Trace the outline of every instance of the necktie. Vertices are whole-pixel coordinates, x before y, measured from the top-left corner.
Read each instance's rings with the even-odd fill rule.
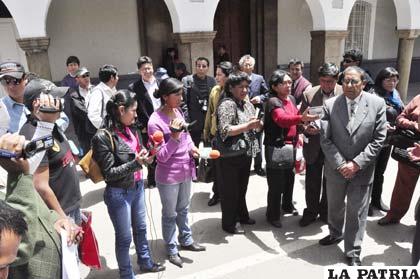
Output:
[[[294,96],[295,96],[295,86],[296,84],[294,80],[292,83],[291,91],[291,95]]]
[[[349,126],[351,130],[353,130],[353,126],[355,115],[356,106],[356,102],[353,100],[351,101],[350,102],[350,115],[349,124],[350,124]]]

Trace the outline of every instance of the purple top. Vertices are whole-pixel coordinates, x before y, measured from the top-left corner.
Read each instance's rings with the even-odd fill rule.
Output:
[[[157,163],[155,174],[155,181],[161,184],[177,184],[188,180],[195,179],[196,177],[194,160],[190,154],[190,150],[194,147],[194,144],[189,133],[182,132],[179,140],[172,139],[170,135],[171,133],[169,127],[170,119],[166,114],[159,110],[156,110],[150,117],[148,124],[148,135],[152,135],[157,131],[161,131],[164,135],[164,141],[161,146],[156,155]],[[180,111],[176,111],[177,118],[184,118]]]
[[[67,74],[63,79],[61,82],[60,86],[65,86],[70,87],[76,90],[78,89],[78,85],[76,81],[76,78],[71,76],[70,74]]]

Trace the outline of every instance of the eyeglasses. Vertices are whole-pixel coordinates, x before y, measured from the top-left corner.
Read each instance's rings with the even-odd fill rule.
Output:
[[[88,73],[83,75],[80,77],[85,78],[90,77],[90,73],[89,75]]]
[[[346,63],[351,63],[356,62],[354,60],[350,59],[344,59],[343,62]]]
[[[12,83],[15,85],[19,85],[22,81],[22,79],[10,78],[4,78],[0,80],[0,83],[4,86],[8,85]]]
[[[359,84],[361,80],[351,79],[344,79],[343,82],[343,84],[350,85],[348,84],[355,85]]]

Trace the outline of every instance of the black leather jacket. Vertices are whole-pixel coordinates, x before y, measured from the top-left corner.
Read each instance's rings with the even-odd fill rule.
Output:
[[[134,172],[142,168],[142,166],[135,158],[135,154],[127,144],[113,131],[109,131],[112,136],[114,143],[114,149],[113,151],[109,135],[101,129],[95,135],[92,140],[92,145],[93,157],[101,169],[107,186],[122,188],[134,187]],[[133,134],[136,135],[136,131],[132,130]]]

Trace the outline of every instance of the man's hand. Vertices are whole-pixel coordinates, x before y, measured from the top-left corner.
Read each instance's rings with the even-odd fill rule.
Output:
[[[260,96],[256,96],[254,97],[249,101],[253,104],[260,104],[261,103],[261,99]]]
[[[25,137],[17,134],[12,134],[8,133],[0,136],[0,149],[2,149],[10,152],[16,154],[16,157],[21,157],[23,150],[25,141]],[[21,158],[20,159],[12,158],[13,159],[5,158],[0,158],[0,165],[9,172],[15,172],[17,171],[25,173],[29,173],[29,166],[28,161]]]
[[[415,143],[415,146],[407,149],[409,156],[410,160],[413,161],[420,161],[420,145],[419,143]]]
[[[54,227],[58,234],[62,233],[61,232],[61,229],[64,229],[68,234],[67,243],[69,247],[73,244],[77,244],[81,241],[83,237],[83,233],[84,233],[81,228],[75,224],[67,217],[62,217],[55,222]]]
[[[360,170],[360,167],[353,161],[349,161],[340,168],[339,167],[339,171],[343,176],[344,178],[349,179],[353,178],[356,173]]]
[[[33,105],[33,112],[37,118],[41,121],[52,123],[55,123],[56,120],[59,119],[60,115],[60,103],[61,103],[60,99],[54,99],[52,95],[43,93],[41,93],[39,99],[36,99]],[[51,113],[40,112],[40,108],[41,106],[45,108],[51,108],[57,110],[57,112]]]

